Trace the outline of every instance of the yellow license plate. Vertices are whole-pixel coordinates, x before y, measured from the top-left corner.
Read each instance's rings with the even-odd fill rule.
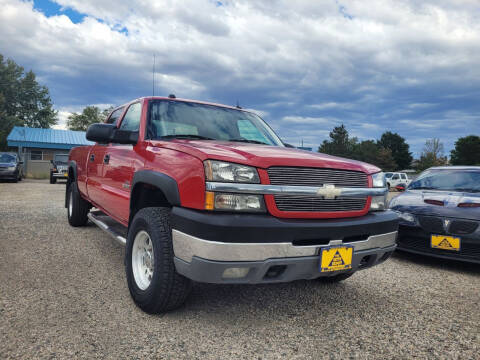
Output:
[[[64,173],[64,177],[67,177],[68,175],[68,173]]]
[[[456,251],[460,251],[460,247],[461,239],[457,237],[448,236],[442,235],[431,235],[431,248],[446,250]]]
[[[351,269],[352,267],[353,247],[343,246],[345,247],[334,247],[326,249],[322,249],[321,253],[320,270],[322,272],[328,272],[346,270]]]

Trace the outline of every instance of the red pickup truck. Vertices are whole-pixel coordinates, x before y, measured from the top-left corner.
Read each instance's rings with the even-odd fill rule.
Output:
[[[333,282],[345,279],[358,270],[376,265],[386,260],[396,248],[397,216],[385,207],[387,189],[384,176],[377,167],[359,162],[292,148],[284,144],[268,125],[256,114],[239,108],[171,97],[145,97],[116,108],[104,123],[91,125],[86,136],[96,145],[73,148],[70,153],[65,205],[71,226],[84,226],[89,219],[126,246],[125,259],[126,274],[129,290],[136,304],[146,312],[155,313],[171,310],[183,304],[189,292],[191,280],[212,283],[270,283],[306,279],[316,279]]]

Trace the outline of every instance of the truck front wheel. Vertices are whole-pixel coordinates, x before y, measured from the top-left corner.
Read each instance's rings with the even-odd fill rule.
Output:
[[[81,197],[76,182],[72,182],[67,188],[67,213],[68,221],[70,225],[76,227],[83,226],[87,223],[88,219],[87,215],[90,209],[90,204],[85,200]]]
[[[151,207],[139,210],[133,219],[128,232],[125,257],[126,275],[130,294],[137,305],[147,313],[160,313],[175,309],[183,305],[190,291],[191,285],[190,280],[177,273],[175,268],[170,221],[170,208]]]

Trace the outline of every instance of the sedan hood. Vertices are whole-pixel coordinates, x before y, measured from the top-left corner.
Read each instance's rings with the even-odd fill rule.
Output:
[[[407,190],[407,191],[392,199],[390,203],[390,208],[394,210],[420,215],[425,215],[438,216],[469,219],[480,221],[480,207],[457,207],[461,203],[480,203],[480,193],[471,193],[447,191],[419,190]],[[425,201],[430,200],[444,202],[443,206],[431,204]]]
[[[225,141],[213,141],[179,140],[178,139],[171,141],[151,141],[151,146],[168,148],[187,153],[197,157],[201,160],[212,159],[238,163],[253,166],[260,168],[267,168],[273,166],[297,166],[308,167],[329,168],[359,171],[369,174],[375,173],[380,171],[378,167],[362,162],[341,158],[319,153],[284,147]]]

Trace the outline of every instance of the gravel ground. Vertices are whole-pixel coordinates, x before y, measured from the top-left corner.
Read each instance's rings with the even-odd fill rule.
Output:
[[[480,358],[480,266],[400,254],[380,266],[360,272],[343,283],[328,285],[313,281],[298,281],[293,283],[255,286],[195,284],[187,304],[180,310],[160,316],[150,316],[139,310],[131,300],[126,284],[123,265],[124,250],[93,224],[83,228],[69,228],[63,203],[65,185],[51,185],[44,181],[27,180],[20,183],[0,183],[0,358],[145,358],[151,356],[161,358],[216,358],[299,358]]]

